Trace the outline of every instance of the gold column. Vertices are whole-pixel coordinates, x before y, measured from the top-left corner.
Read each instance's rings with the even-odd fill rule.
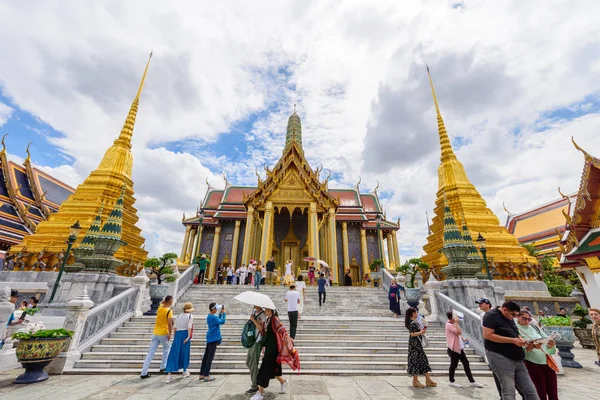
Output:
[[[342,234],[343,254],[344,266],[344,270],[350,268],[349,250],[348,235],[347,226],[347,222],[342,222]]]
[[[196,244],[194,253],[193,258],[195,258],[200,255],[200,249],[203,231],[204,227],[203,226],[199,226],[198,228],[199,230],[196,241]]]
[[[361,262],[363,271],[362,272],[363,277],[369,270],[368,252],[367,245],[366,234],[366,230],[361,228],[360,232],[361,238]],[[362,278],[361,276],[361,280],[362,282]]]
[[[196,227],[192,227],[190,239],[187,248],[185,261],[189,261],[191,260],[191,256],[194,248],[195,239],[197,234],[197,230]]]
[[[396,263],[397,266],[401,265],[400,264],[400,260],[398,244],[397,237],[397,231],[395,230],[392,231],[393,246],[394,256]]]
[[[187,224],[184,238],[180,255],[180,261],[184,261],[185,260],[185,256],[187,252],[187,246],[189,242],[189,238],[191,230],[191,226]]]
[[[253,235],[254,217],[254,208],[251,206],[248,207],[247,216],[243,248],[242,257],[241,262],[247,264],[249,259],[249,255],[251,248],[251,244]]]
[[[219,247],[220,237],[221,226],[216,226],[215,229],[214,238],[211,256],[210,263],[210,267],[208,275],[208,279],[214,279],[215,277],[214,275],[216,271],[216,267]]]
[[[269,251],[271,247],[270,236],[273,221],[273,204],[271,201],[267,201],[265,205],[265,209],[263,221],[262,233],[260,249],[260,259],[264,264],[270,257]]]
[[[390,268],[393,266],[397,266],[396,260],[395,259],[395,255],[393,250],[392,237],[391,233],[388,233],[386,236],[388,255],[388,256]]]
[[[319,259],[319,247],[318,224],[317,216],[316,203],[311,201],[309,208],[308,214],[309,218],[309,222],[310,238],[311,242],[310,244],[309,255],[314,258]]]
[[[233,266],[234,270],[237,269],[237,257],[239,241],[239,238],[241,222],[241,221],[236,219],[235,224],[232,247],[231,264]]]
[[[329,208],[329,219],[328,223],[329,231],[329,253],[330,267],[333,268],[333,283],[339,283],[339,272],[337,252],[336,222],[335,212],[335,208]]]
[[[378,229],[378,243],[377,243],[379,248],[380,258],[383,262],[385,267],[389,267],[389,265],[385,256],[385,253],[383,249],[383,235],[381,229]]]

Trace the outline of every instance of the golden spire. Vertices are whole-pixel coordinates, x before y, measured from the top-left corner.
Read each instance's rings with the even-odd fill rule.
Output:
[[[26,148],[27,157],[26,158],[24,162],[25,163],[31,162],[30,161],[31,155],[29,149],[30,145],[34,142],[29,142]]]
[[[139,100],[145,81],[150,61],[152,57],[152,52],[151,52],[148,59],[140,84],[138,90],[131,106],[125,122],[119,136],[115,141],[115,144],[120,144],[126,146],[129,150],[132,147],[131,142],[134,127],[139,104]]]
[[[3,153],[7,153],[6,152],[5,137],[9,135],[7,132],[6,134],[4,134],[1,140],[2,149],[0,153],[5,154]]]
[[[453,159],[457,159],[454,153],[442,118],[439,107],[435,91],[430,72],[427,65],[427,71],[432,92],[434,102],[436,110],[438,126],[438,130],[441,148],[441,161],[444,162]]]

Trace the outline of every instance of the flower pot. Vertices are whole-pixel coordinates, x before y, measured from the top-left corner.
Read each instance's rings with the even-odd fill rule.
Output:
[[[575,335],[579,341],[580,345],[584,348],[589,349],[595,349],[595,345],[594,340],[592,336],[592,332],[591,328],[574,328],[573,330]]]
[[[150,284],[149,287],[149,294],[152,302],[151,307],[144,315],[156,315],[161,301],[168,295],[169,285],[165,284]]]
[[[40,382],[48,379],[48,375],[44,370],[60,352],[62,352],[69,337],[55,337],[51,338],[36,338],[19,340],[16,350],[16,355],[18,360],[26,371],[17,377],[14,383],[21,384]]]
[[[418,305],[421,299],[421,288],[405,288],[405,294],[406,300],[409,306],[414,307],[418,307]]]
[[[576,339],[574,331],[571,326],[542,326],[545,333],[549,335],[554,335],[554,339],[556,343],[559,353],[558,353],[562,360],[562,364],[564,367],[577,368],[583,368],[578,362],[574,360],[574,356],[571,350]]]

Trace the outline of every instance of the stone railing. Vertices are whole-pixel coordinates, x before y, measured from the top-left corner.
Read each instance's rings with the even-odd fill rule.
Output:
[[[557,315],[560,308],[565,308],[567,314],[571,314],[576,305],[580,304],[580,299],[573,297],[544,297],[522,296],[506,296],[505,300],[512,300],[519,304],[521,308],[524,306],[528,306],[534,315],[539,315],[540,310],[544,311],[545,315],[550,316]]]
[[[387,268],[381,268],[382,276],[382,287],[386,292],[387,293],[391,284],[391,280],[395,278],[388,270]]]
[[[173,285],[174,286],[173,291],[173,296],[176,303],[178,300],[193,283],[194,279],[195,279],[197,267],[195,265],[186,269],[178,278]]]
[[[76,343],[77,348],[80,352],[86,350],[128,319],[133,315],[135,309],[136,299],[139,294],[139,289],[136,287],[131,287],[122,293],[116,296],[94,308],[89,311],[78,343]]]
[[[461,312],[465,319],[460,323],[464,338],[468,339],[470,345],[478,355],[483,356],[485,355],[483,332],[481,325],[481,319],[479,315],[449,297],[438,291],[434,292],[437,311],[440,316],[444,316],[443,320],[447,311],[454,310]],[[431,303],[434,304],[434,299],[430,298]]]

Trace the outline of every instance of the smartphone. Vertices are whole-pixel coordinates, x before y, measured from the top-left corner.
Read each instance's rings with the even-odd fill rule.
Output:
[[[425,330],[429,329],[428,328],[428,326],[426,326],[422,329]]]

